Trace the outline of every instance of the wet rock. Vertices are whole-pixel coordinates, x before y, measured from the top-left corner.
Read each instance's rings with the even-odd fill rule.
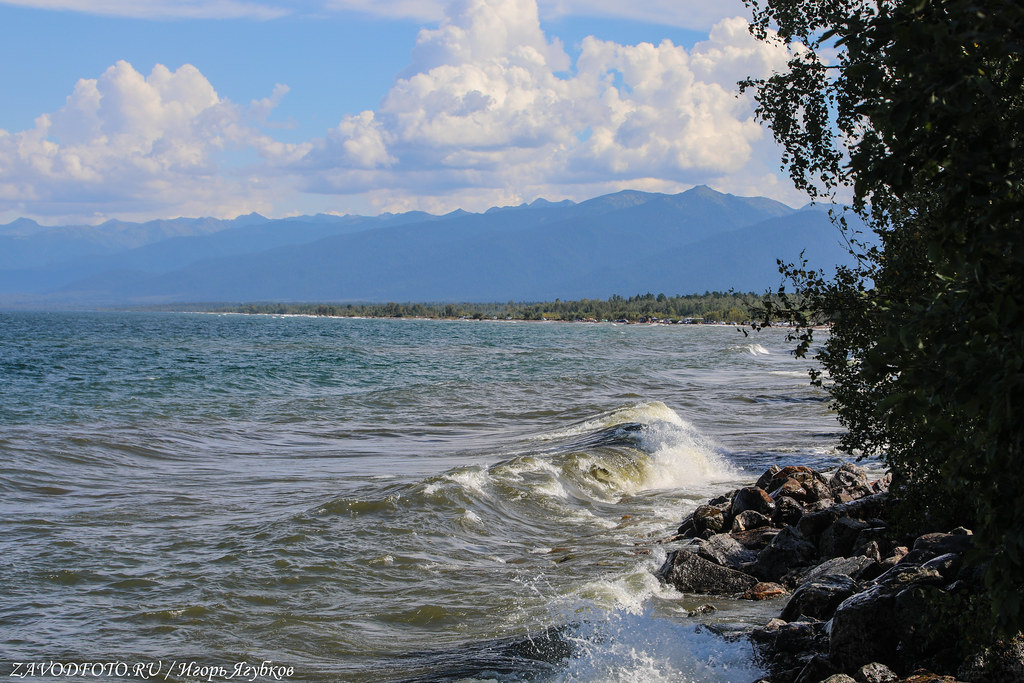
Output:
[[[782,527],[786,525],[796,525],[804,514],[804,509],[793,497],[782,495],[775,499],[776,507],[772,517],[773,524],[778,527]]]
[[[756,559],[756,552],[749,550],[728,534],[717,534],[706,540],[699,543],[698,554],[702,557],[723,566],[738,570],[744,565]]]
[[[748,575],[720,565],[699,556],[692,552],[683,550],[671,552],[658,572],[658,577],[681,592],[719,595],[743,593],[757,583],[756,579]]]
[[[729,535],[746,548],[755,551],[759,551],[767,547],[780,532],[780,528],[766,527],[740,532],[734,532]]]
[[[798,576],[796,580],[797,586],[829,575],[845,575],[856,581],[870,580],[881,574],[880,569],[875,561],[863,556],[855,556],[843,558],[833,558],[809,569]]]
[[[779,584],[771,582],[759,582],[744,593],[743,598],[757,601],[770,599],[784,595],[788,593],[785,587]]]
[[[708,531],[715,533],[719,533],[725,529],[725,513],[719,508],[712,505],[702,505],[697,507],[692,514],[692,526],[696,535],[701,535]]]
[[[772,520],[768,517],[761,513],[753,510],[747,510],[740,513],[734,518],[732,526],[732,531],[739,532],[771,526]]]
[[[786,527],[777,534],[769,545],[759,552],[757,559],[746,569],[760,580],[777,582],[793,570],[812,564],[817,556],[817,550],[813,544],[808,541],[793,527]]]
[[[878,662],[873,662],[862,666],[854,673],[854,679],[859,683],[893,683],[897,681],[899,677],[887,666]]]
[[[696,608],[687,612],[687,617],[693,617],[711,613],[718,610],[717,608],[710,604],[704,604]]]
[[[775,504],[771,497],[763,489],[756,486],[752,486],[742,488],[736,491],[732,499],[730,514],[735,517],[746,511],[755,511],[767,517],[770,517],[775,508]]]
[[[848,576],[839,574],[823,576],[807,582],[796,589],[781,614],[782,620],[795,621],[804,616],[824,620],[831,618],[837,607],[844,601],[859,590],[860,585]]]
[[[780,619],[772,619],[764,627],[752,630],[750,637],[758,651],[760,660],[774,673],[773,680],[793,680],[798,674],[812,655],[826,652],[828,648],[828,639],[822,622],[798,622],[788,623]]]
[[[773,464],[760,477],[755,484],[757,487],[767,491],[771,481],[781,471],[781,467]]]

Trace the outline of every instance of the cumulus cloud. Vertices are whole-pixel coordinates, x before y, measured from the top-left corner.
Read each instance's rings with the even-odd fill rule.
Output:
[[[706,40],[688,49],[669,42],[623,45],[590,37],[581,42],[575,59],[541,29],[538,0],[454,0],[437,26],[420,31],[408,68],[398,75],[376,109],[345,116],[321,137],[296,144],[274,140],[267,117],[289,90],[278,84],[271,95],[242,107],[220,97],[210,82],[191,65],[173,71],[158,65],[147,77],[120,61],[98,78],[80,80],[61,110],[38,118],[33,129],[12,133],[0,130],[0,212],[59,217],[115,214],[123,218],[177,215],[228,215],[296,206],[299,196],[331,197],[332,209],[350,211],[421,209],[440,212],[530,201],[538,197],[579,200],[624,188],[677,193],[699,183],[740,194],[763,194],[792,202],[801,201],[778,171],[778,150],[754,118],[752,101],[736,94],[736,82],[747,75],[765,75],[786,64],[785,49],[752,40],[741,17],[718,21]]]
[[[346,119],[325,138],[313,142],[309,154],[293,167],[309,192],[366,193],[383,209],[394,210],[419,204],[419,208],[485,208],[504,199],[528,201],[538,196],[580,198],[623,186],[676,191],[704,181],[725,189],[772,183],[776,152],[765,147],[763,130],[753,117],[751,101],[737,96],[735,83],[745,76],[766,74],[785,65],[785,51],[752,40],[741,17],[716,23],[707,40],[688,50],[669,41],[631,46],[587,37],[574,64],[559,42],[548,40],[541,28],[536,0],[455,0],[437,28],[420,31],[410,68],[399,76],[377,110]],[[770,152],[758,159],[755,150]]]
[[[251,148],[275,158],[285,158],[288,152],[246,123],[247,112],[219,97],[212,84],[194,67],[187,64],[174,71],[158,64],[147,78],[123,60],[106,70],[98,79],[80,79],[62,109],[38,117],[33,128],[16,134],[0,130],[0,200],[6,207],[31,205],[31,214],[70,218],[114,214],[124,217],[152,213],[232,215],[261,204],[269,209],[269,203],[261,201],[259,184],[250,178],[232,179],[218,160],[228,150]],[[273,98],[256,103],[259,116],[272,104]]]

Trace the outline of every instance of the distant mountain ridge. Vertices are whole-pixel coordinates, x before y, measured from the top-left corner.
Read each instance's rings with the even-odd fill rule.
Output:
[[[419,212],[371,217],[322,215],[270,220],[255,213],[230,220],[204,218],[46,228],[24,218],[0,227],[0,306],[98,306],[207,301],[529,301],[626,295],[647,291],[684,294],[717,290],[762,291],[779,283],[776,259],[793,260],[803,251],[823,268],[850,260],[825,210],[798,210],[764,197],[736,197],[701,186],[673,195],[626,190],[578,203],[539,201],[514,207],[496,207],[479,214],[457,211],[439,217]]]

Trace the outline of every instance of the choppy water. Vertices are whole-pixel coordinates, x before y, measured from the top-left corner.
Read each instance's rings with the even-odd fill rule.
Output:
[[[229,674],[175,670],[165,680],[240,680],[235,665],[265,661],[294,668],[289,680],[397,681],[516,680],[568,681],[753,680],[759,675],[746,644],[716,635],[704,625],[764,622],[778,607],[718,599],[712,616],[692,618],[686,612],[708,600],[663,589],[652,575],[666,552],[656,541],[670,534],[687,511],[706,498],[754,478],[770,463],[831,464],[837,427],[821,394],[807,385],[804,365],[787,354],[782,332],[770,330],[748,338],[728,327],[246,317],[187,314],[0,314],[0,659],[5,677],[15,662],[139,662],[166,667],[188,662],[227,669]]]

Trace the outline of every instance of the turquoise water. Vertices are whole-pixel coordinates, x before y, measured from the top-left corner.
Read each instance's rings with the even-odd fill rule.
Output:
[[[347,319],[154,313],[0,313],[0,463],[0,658],[9,669],[16,662],[120,662],[177,667],[166,680],[241,680],[236,665],[266,661],[293,669],[287,680],[416,681],[495,680],[584,681],[753,680],[759,675],[746,644],[713,633],[765,620],[780,608],[719,599],[712,616],[686,616],[706,599],[665,590],[652,575],[666,553],[661,543],[693,505],[757,476],[770,463],[834,464],[837,426],[821,393],[807,386],[805,364],[788,354],[783,331],[769,330],[748,338],[729,327]]]

